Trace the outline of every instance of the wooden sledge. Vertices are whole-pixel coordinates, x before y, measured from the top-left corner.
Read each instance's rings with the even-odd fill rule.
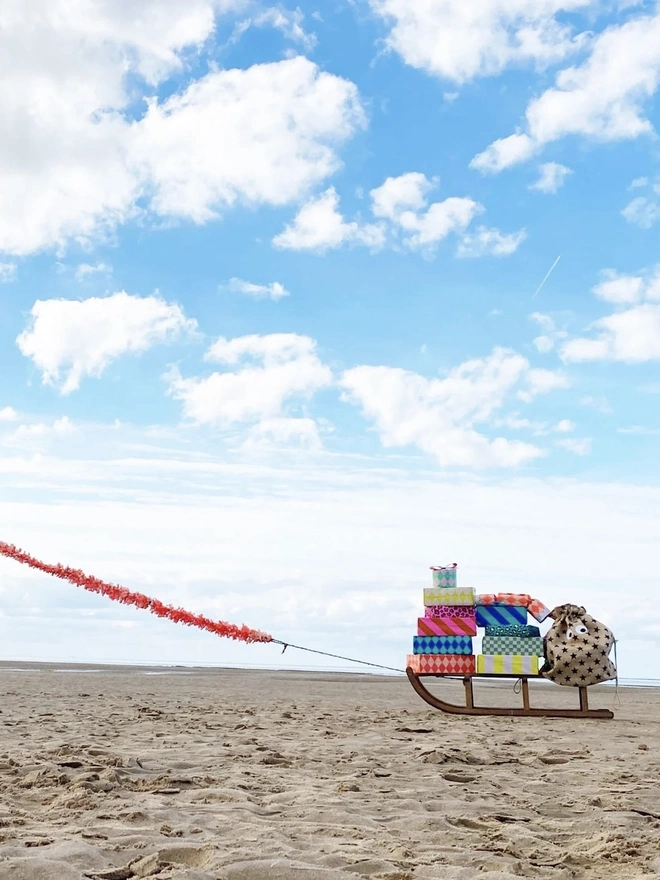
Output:
[[[542,675],[490,674],[472,674],[456,675],[437,673],[416,673],[409,666],[406,671],[410,683],[419,696],[427,703],[438,710],[451,714],[478,716],[540,717],[611,719],[615,716],[609,709],[589,709],[587,687],[579,687],[580,709],[541,708],[531,707],[528,681],[530,678],[543,679]],[[511,708],[475,706],[474,700],[473,683],[474,678],[502,679],[507,678],[520,679],[523,703],[523,707]],[[462,678],[465,690],[465,705],[459,705],[446,702],[430,693],[420,679],[429,677],[442,678]]]

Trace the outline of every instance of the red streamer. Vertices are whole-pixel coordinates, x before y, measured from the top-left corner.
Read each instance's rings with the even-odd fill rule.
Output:
[[[189,626],[193,626],[220,636],[250,643],[266,643],[274,641],[272,636],[244,625],[240,626],[221,621],[214,621],[202,615],[197,615],[179,608],[163,604],[159,601],[117,585],[111,584],[77,570],[59,564],[55,565],[44,563],[12,545],[0,541],[0,555],[13,559],[32,568],[49,574],[69,582],[88,591],[100,594],[120,603],[149,611],[159,617]]]

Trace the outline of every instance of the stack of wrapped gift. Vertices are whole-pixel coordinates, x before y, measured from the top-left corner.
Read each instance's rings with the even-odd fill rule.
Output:
[[[474,589],[468,588],[459,588],[457,584],[457,564],[432,568],[433,578],[433,588],[424,589],[424,616],[418,619],[417,635],[413,638],[413,654],[407,656],[407,666],[417,673],[456,674],[474,673],[476,669],[472,638],[477,632]]]
[[[483,674],[504,674],[537,675],[539,668],[539,658],[543,656],[544,651],[543,640],[538,627],[527,625],[527,616],[528,612],[539,622],[545,620],[550,612],[542,603],[526,594],[491,594],[476,596],[476,624],[485,628],[482,646],[482,652],[477,658],[477,672]]]

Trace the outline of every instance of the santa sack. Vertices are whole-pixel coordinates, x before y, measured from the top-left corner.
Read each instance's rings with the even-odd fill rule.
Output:
[[[608,657],[615,641],[612,632],[605,626],[587,614],[585,608],[568,604],[556,607],[549,615],[555,622],[545,637],[545,663],[540,672],[544,677],[560,685],[578,687],[591,685],[615,679],[617,675],[615,666]]]

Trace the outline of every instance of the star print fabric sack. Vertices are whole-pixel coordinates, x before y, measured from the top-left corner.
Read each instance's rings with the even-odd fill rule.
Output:
[[[609,655],[614,643],[613,633],[605,626],[587,614],[585,608],[572,605],[563,605],[554,609],[550,615],[555,621],[545,638],[545,663],[540,672],[544,677],[560,685],[578,687],[596,684],[617,678],[616,668],[610,660]]]

